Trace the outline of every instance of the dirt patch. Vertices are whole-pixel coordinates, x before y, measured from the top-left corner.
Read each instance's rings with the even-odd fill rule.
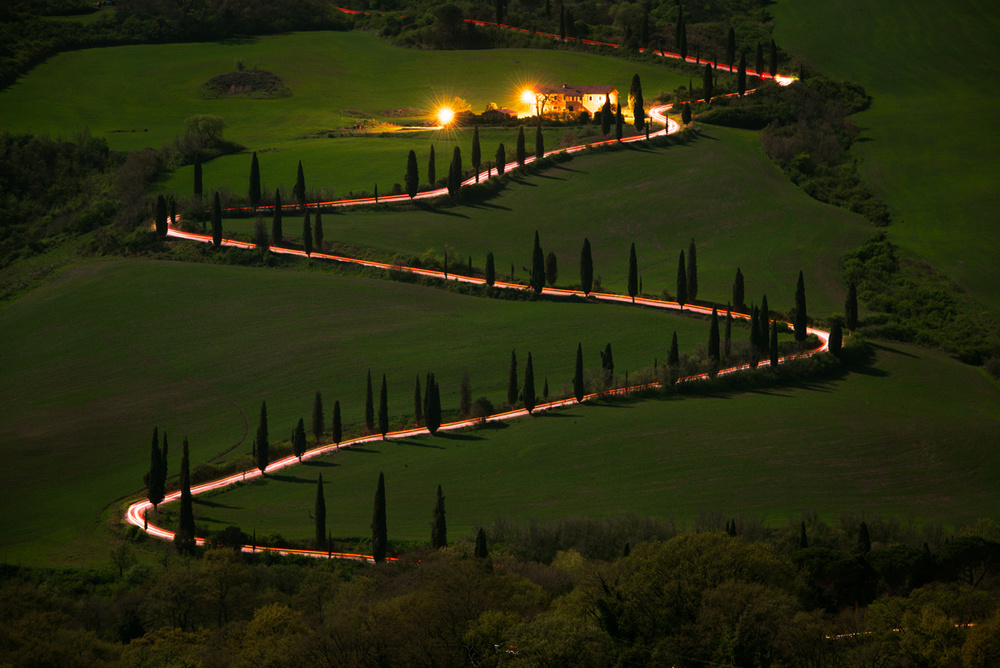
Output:
[[[202,86],[202,97],[208,99],[216,99],[234,97],[246,97],[256,99],[271,99],[291,96],[291,91],[284,83],[281,77],[269,71],[263,70],[241,70],[215,76]]]

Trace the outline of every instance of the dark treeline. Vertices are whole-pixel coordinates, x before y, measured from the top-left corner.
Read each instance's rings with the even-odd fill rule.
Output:
[[[384,666],[388,665],[495,666],[500,664],[562,666],[658,665],[821,666],[992,666],[1000,636],[999,526],[986,519],[948,535],[935,525],[914,526],[873,518],[843,517],[830,524],[808,514],[779,529],[767,529],[754,519],[700,515],[692,531],[678,532],[670,522],[632,516],[517,525],[501,520],[436,550],[424,546],[401,560],[373,566],[262,554],[243,554],[220,544],[189,557],[171,556],[167,543],[151,542],[131,527],[103,569],[63,571],[0,566],[0,655],[13,665]],[[428,518],[436,507],[428,497]]]

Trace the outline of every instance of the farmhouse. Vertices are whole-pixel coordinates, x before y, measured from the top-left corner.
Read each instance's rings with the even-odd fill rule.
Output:
[[[522,100],[529,105],[531,114],[576,114],[586,110],[592,115],[599,112],[609,97],[613,109],[618,103],[618,92],[613,86],[583,84],[573,85],[565,84],[559,85],[536,85],[525,91]]]

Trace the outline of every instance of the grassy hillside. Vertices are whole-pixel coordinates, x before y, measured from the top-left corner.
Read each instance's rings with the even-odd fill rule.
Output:
[[[996,231],[994,203],[1000,168],[994,153],[1000,139],[996,120],[1000,91],[990,83],[1000,76],[995,37],[1000,31],[1000,19],[993,4],[982,0],[963,0],[945,5],[927,0],[906,3],[824,2],[817,0],[797,0],[773,4],[777,40],[785,49],[802,55],[823,72],[862,83],[874,98],[873,107],[856,118],[863,131],[859,151],[867,177],[880,189],[897,219],[890,229],[890,238],[912,253],[935,264],[995,313],[1000,311],[1000,293],[994,287],[1000,278],[1000,232]]]
[[[1000,474],[1000,458],[989,444],[1000,425],[1000,388],[979,371],[911,346],[880,347],[874,368],[839,380],[744,394],[577,407],[510,423],[502,428],[364,446],[359,452],[344,451],[273,475],[269,481],[249,484],[196,502],[197,523],[215,530],[231,523],[262,536],[273,532],[299,539],[313,536],[312,510],[318,473],[324,477],[328,524],[335,537],[367,537],[377,473],[385,472],[390,539],[427,540],[436,484],[441,484],[447,498],[448,526],[451,536],[463,536],[501,515],[516,520],[612,515],[629,512],[677,520],[688,525],[703,511],[760,517],[774,526],[811,509],[829,517],[841,513],[878,513],[914,520],[959,523],[995,513],[995,477]],[[954,389],[946,395],[937,392],[940,385]],[[965,416],[958,426],[953,416]]]
[[[310,421],[314,392],[322,390],[329,422],[334,400],[341,400],[345,424],[363,422],[365,374],[370,368],[376,383],[387,373],[391,415],[412,415],[414,377],[435,371],[446,410],[457,409],[461,373],[469,371],[474,397],[485,396],[498,405],[505,399],[510,349],[517,349],[522,375],[528,351],[532,352],[539,394],[547,377],[552,392],[560,392],[572,377],[577,341],[584,346],[587,368],[599,368],[599,349],[612,342],[617,370],[622,373],[664,360],[675,328],[683,349],[692,350],[708,338],[708,322],[651,311],[589,304],[505,302],[468,297],[418,286],[317,272],[273,271],[174,262],[100,261],[70,265],[57,280],[0,309],[0,329],[5,332],[0,440],[5,460],[0,485],[18,505],[5,504],[0,515],[0,553],[9,559],[66,563],[103,559],[107,552],[98,532],[101,510],[115,498],[140,490],[147,465],[152,426],[169,433],[172,473],[177,470],[182,437],[189,436],[193,462],[202,462],[231,448],[249,450],[262,399],[268,402],[272,439],[285,438],[300,416]]]

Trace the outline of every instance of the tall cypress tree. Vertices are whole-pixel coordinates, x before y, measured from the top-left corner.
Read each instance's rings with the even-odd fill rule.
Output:
[[[588,238],[585,238],[581,252],[580,263],[580,268],[581,288],[586,297],[589,294],[593,286],[593,263],[591,251],[591,246]]]
[[[222,239],[222,218],[221,203],[219,193],[215,192],[214,194],[211,221],[213,241],[213,245],[217,248],[221,247]]]
[[[314,509],[315,531],[315,538],[316,548],[320,550],[324,548],[327,540],[326,519],[326,507],[323,489],[323,483],[322,474],[319,474],[317,481],[317,488]]]
[[[756,368],[759,360],[762,348],[762,342],[760,338],[759,310],[756,306],[752,306],[750,310],[751,311],[750,324],[750,338],[751,348],[750,353],[751,357],[750,364],[751,368]]]
[[[582,344],[578,342],[578,348],[576,354],[575,368],[573,380],[574,395],[578,402],[582,402],[585,392],[583,372],[583,363]]]
[[[765,333],[765,335],[769,335],[770,315],[766,294],[763,296],[760,308],[760,319],[761,331]]]
[[[463,172],[462,165],[462,161],[460,147],[455,146],[449,173],[449,193],[453,198],[458,197],[461,188]]]
[[[365,419],[366,433],[370,434],[374,433],[375,427],[375,414],[373,398],[373,392],[370,369],[367,373],[365,403]]]
[[[839,357],[842,351],[843,339],[842,329],[839,322],[834,324],[831,330],[828,342],[828,346],[831,353],[836,356]]]
[[[495,158],[498,175],[501,176],[504,174],[506,162],[506,155],[503,143],[500,143],[496,152]]]
[[[733,288],[733,306],[738,312],[746,312],[745,299],[744,277],[739,267],[738,266],[734,281]]]
[[[293,453],[299,460],[301,462],[302,455],[306,452],[306,444],[307,444],[303,418],[300,417],[293,430],[291,439],[292,443]]]
[[[718,313],[717,308],[713,307],[710,325],[710,329],[708,343],[708,355],[710,364],[710,368],[715,367],[717,370],[720,360],[720,335]]]
[[[308,258],[312,252],[312,245],[313,237],[310,212],[307,209],[303,224],[302,238],[304,250]]]
[[[770,45],[769,72],[772,78],[776,76],[777,72],[777,60],[778,62],[777,48],[774,40],[771,38]]]
[[[269,461],[269,438],[267,416],[266,402],[262,401],[259,422],[255,442],[256,463],[259,470],[263,473],[270,462]]]
[[[808,541],[805,522],[801,521],[801,526],[799,542],[799,548],[804,549],[808,548]]]
[[[479,174],[481,162],[481,149],[478,129],[478,125],[474,127],[474,132],[471,151],[471,163],[475,170],[475,175],[476,183],[479,183]]]
[[[855,553],[860,556],[867,556],[871,551],[871,541],[869,529],[866,522],[863,521],[860,523],[856,550]]]
[[[341,412],[339,400],[336,400],[333,409],[332,430],[332,438],[335,444],[337,444],[339,450],[339,444],[342,440],[342,425]]]
[[[441,426],[442,416],[442,411],[440,397],[440,390],[433,373],[429,374],[426,394],[427,400],[427,408],[425,412],[426,427],[433,436]]]
[[[642,91],[641,82],[638,73],[633,75],[630,87],[629,98],[631,104],[634,120],[634,126],[637,131],[641,131],[645,125],[645,120],[644,101]]]
[[[163,499],[165,495],[165,473],[163,469],[164,463],[164,459],[159,445],[158,432],[156,427],[154,427],[151,452],[150,467],[148,472],[145,477],[147,486],[147,498],[153,505],[155,510]]]
[[[536,294],[540,294],[544,288],[545,278],[544,257],[539,238],[537,229],[535,233],[533,250],[532,255],[532,270],[530,280],[530,285]]]
[[[495,283],[495,272],[494,257],[492,251],[487,253],[485,271],[485,280],[487,285],[492,287]]]
[[[769,348],[771,369],[776,371],[778,364],[778,340],[777,323],[771,323],[770,334],[770,343]]]
[[[610,132],[611,124],[613,120],[613,113],[611,108],[610,95],[609,93],[606,97],[600,113],[601,115],[601,121],[602,135],[607,136]]]
[[[421,396],[419,373],[416,376],[414,391],[414,421],[417,426],[421,426],[424,421],[423,402]]]
[[[735,33],[734,28],[730,26],[727,36],[727,43],[726,52],[727,64],[731,72],[735,57],[736,50]]]
[[[546,281],[550,287],[554,287],[554,286],[558,279],[558,267],[556,254],[550,251],[545,258],[545,273]]]
[[[320,209],[317,206],[314,229],[314,246],[317,251],[322,252],[323,250],[323,246],[324,236]]]
[[[429,185],[433,188],[436,183],[436,163],[435,150],[433,145],[431,145],[429,155],[427,176]],[[413,165],[416,165],[415,160]]]
[[[678,341],[676,331],[673,331],[670,348],[668,354],[668,366],[675,369],[679,368],[679,354]]]
[[[682,108],[681,115],[682,124],[687,125],[691,123],[692,118],[692,114],[689,102],[685,102]]]
[[[178,525],[174,538],[174,543],[179,552],[192,552],[196,546],[195,533],[195,523],[193,511],[193,501],[191,493],[189,458],[189,446],[186,436],[183,442],[180,478],[181,492]]]
[[[168,224],[167,225],[168,218],[167,205],[165,197],[162,194],[157,196],[155,218],[155,231],[160,238],[165,238],[167,234]]]
[[[601,354],[602,368],[604,375],[604,381],[605,387],[609,386],[614,380],[614,365],[612,348],[609,341]]]
[[[682,6],[678,5],[678,17],[675,26],[675,44],[678,54],[681,54],[682,59],[686,57],[683,47],[686,31],[684,23],[684,18]]]
[[[615,120],[615,136],[616,140],[620,142],[623,137],[624,119],[621,109],[621,105],[619,104],[616,111]]]
[[[704,69],[703,78],[703,92],[706,103],[710,102],[711,98],[713,97],[714,89],[713,83],[714,79],[712,68],[710,64],[706,64]]]
[[[385,561],[387,549],[387,527],[384,476],[381,471],[378,480],[374,503],[373,519],[371,524],[372,536],[373,559],[377,564]]]
[[[388,410],[387,403],[387,387],[385,374],[383,374],[382,382],[380,390],[380,396],[378,412],[378,424],[379,432],[384,440],[389,428]]]
[[[744,96],[746,91],[746,58],[745,54],[741,54],[739,64],[737,76],[737,85],[738,93],[740,97]]]
[[[296,182],[293,193],[298,203],[300,208],[304,209],[306,202],[306,195],[303,169],[301,159],[298,163]]]
[[[536,124],[535,145],[535,155],[536,159],[542,159],[545,153],[544,142],[540,121]]]
[[[525,370],[523,396],[524,406],[530,415],[535,406],[535,392],[533,374],[533,366],[531,353],[529,351]]]
[[[676,301],[682,306],[687,303],[688,299],[687,290],[687,275],[684,250],[680,251],[677,275],[677,292]]]
[[[485,560],[489,557],[485,533],[483,529],[479,528],[475,542],[474,555],[477,558]]]
[[[858,306],[856,286],[852,280],[849,285],[847,297],[845,303],[845,325],[851,334],[856,329],[858,324]]]
[[[519,166],[523,167],[526,160],[526,155],[524,131],[524,127],[520,125],[516,145],[516,160]]]
[[[803,273],[800,269],[795,294],[795,305],[794,336],[795,340],[799,342],[805,341],[807,334],[807,321],[806,300]]]
[[[275,198],[273,210],[271,237],[271,245],[277,247],[281,245],[283,239],[282,220],[282,206],[280,190],[276,189],[275,194]]]
[[[517,377],[517,368],[516,351],[512,350],[509,368],[509,373],[507,395],[507,403],[512,407],[516,404],[518,396],[518,391],[519,389]]]
[[[687,297],[690,303],[696,303],[698,292],[698,278],[697,265],[696,246],[693,238],[689,245],[687,260],[687,279],[686,283],[687,291]]]
[[[431,538],[432,548],[436,550],[447,547],[447,531],[445,513],[445,498],[442,491],[442,487],[438,484],[435,506],[433,512],[433,516]]]
[[[638,292],[638,276],[636,252],[634,241],[631,245],[628,269],[627,287],[627,291],[633,303]]]
[[[409,197],[413,199],[417,193],[419,182],[419,175],[417,169],[417,159],[414,151],[410,150],[407,157],[407,165],[404,179],[406,191]]]
[[[261,189],[261,184],[259,164],[256,152],[253,151],[250,169],[250,175],[248,193],[249,204],[255,209],[260,206],[262,194]]]
[[[312,416],[312,430],[316,444],[318,445],[324,433],[324,414],[321,394],[318,390],[315,394]]]
[[[559,31],[560,40],[565,42],[566,38],[566,16],[565,9],[564,5],[560,4]]]

